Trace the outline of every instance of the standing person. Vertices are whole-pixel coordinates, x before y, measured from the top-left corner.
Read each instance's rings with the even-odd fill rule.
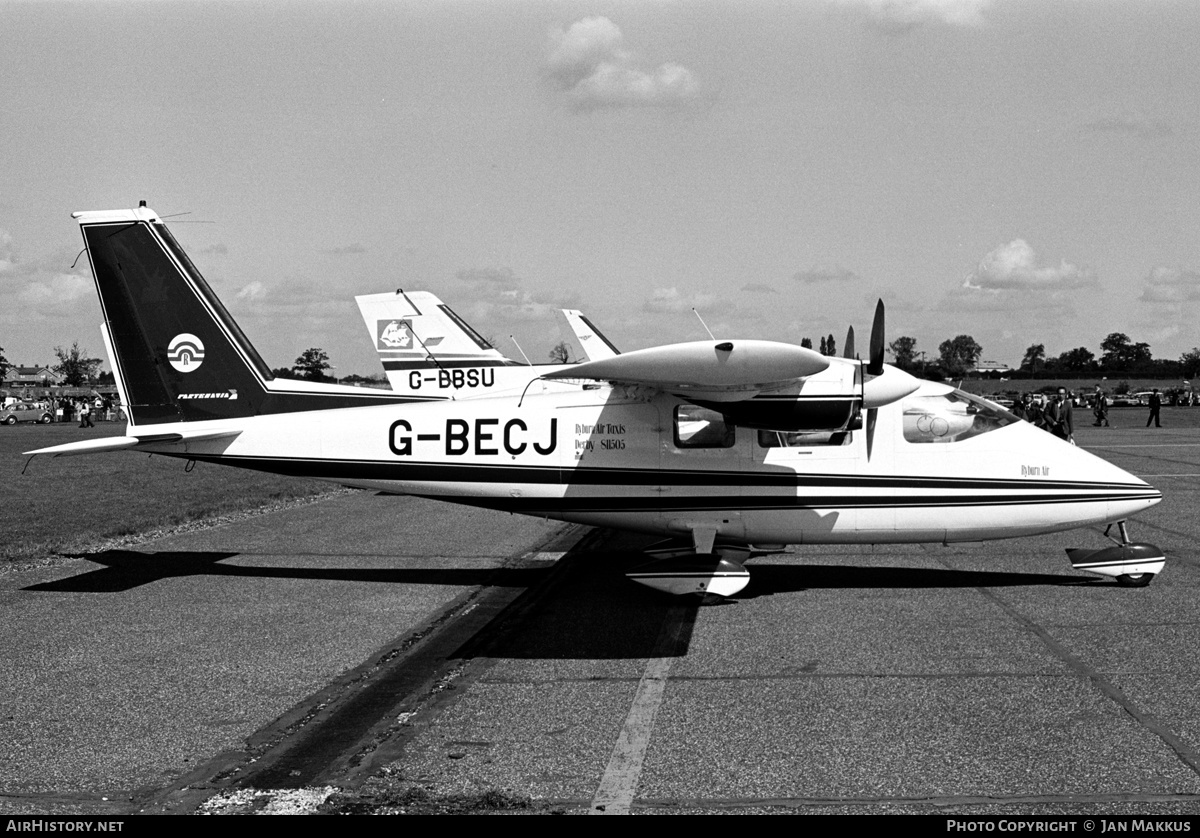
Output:
[[[1097,384],[1094,400],[1093,412],[1096,418],[1095,426],[1111,427],[1108,418],[1108,408],[1106,396],[1101,388]]]
[[[87,398],[80,401],[79,412],[81,423],[79,428],[87,428],[94,427],[91,417],[91,406]]]
[[[1161,428],[1160,416],[1161,402],[1161,397],[1158,389],[1154,388],[1152,393],[1149,398],[1149,402],[1150,412],[1147,420],[1146,427],[1150,427],[1151,422],[1154,422],[1155,427]]]
[[[1041,400],[1041,395],[1030,396],[1026,406],[1027,420],[1036,427],[1046,430],[1044,410]]]
[[[1012,411],[1014,415],[1023,420],[1029,421],[1029,407],[1030,397],[1028,393],[1024,393],[1014,404]]]
[[[1069,442],[1073,442],[1073,425],[1072,406],[1065,389],[1060,387],[1057,393],[1046,412],[1048,430],[1056,436]]]

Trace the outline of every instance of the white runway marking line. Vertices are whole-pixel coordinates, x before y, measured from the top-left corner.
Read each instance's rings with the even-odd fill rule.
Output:
[[[590,814],[620,815],[628,814],[640,779],[641,770],[657,712],[661,703],[673,659],[670,655],[675,650],[686,610],[682,604],[675,604],[668,610],[654,649],[655,656],[648,660],[631,708],[591,805]]]
[[[525,557],[526,561],[533,562],[543,562],[549,564],[555,563],[565,555],[565,550],[558,552],[538,552],[527,554]]]

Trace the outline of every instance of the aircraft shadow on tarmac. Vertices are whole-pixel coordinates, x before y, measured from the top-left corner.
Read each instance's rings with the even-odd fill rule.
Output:
[[[631,551],[596,551],[572,555],[565,573],[552,575],[548,569],[310,568],[222,564],[225,559],[244,554],[202,551],[145,553],[123,549],[79,556],[102,567],[60,580],[28,586],[25,590],[79,593],[116,593],[176,577],[213,576],[369,582],[399,585],[515,586],[529,589],[452,655],[457,658],[568,659],[616,660],[687,655],[693,627],[701,607],[738,607],[739,601],[780,594],[839,589],[921,589],[1032,586],[1076,586],[1106,582],[1067,575],[920,568],[751,563],[752,583],[734,599],[674,597],[628,582],[623,573],[646,560],[643,554]],[[675,636],[664,635],[663,626],[673,617],[681,622]]]
[[[827,565],[750,563],[751,583],[736,599],[748,599],[775,594],[824,589],[924,589],[1033,586],[1070,586],[1103,584],[1105,580],[1062,574],[1030,573],[920,568]]]
[[[112,550],[75,556],[103,566],[71,577],[25,587],[27,591],[90,593],[108,593],[119,592],[171,578],[198,576],[297,579],[382,583],[400,585],[406,584],[467,586],[526,587],[534,584],[548,572],[544,569],[446,568],[325,568],[221,564],[223,560],[244,554],[225,552],[190,551],[145,553],[125,550]]]
[[[454,655],[460,658],[487,657],[517,659],[618,659],[686,656],[699,609],[713,607],[738,607],[738,602],[764,596],[830,589],[923,589],[1033,586],[1069,586],[1102,584],[1106,581],[1067,575],[937,569],[750,563],[751,584],[734,598],[673,597],[629,582],[622,573],[646,561],[643,554],[619,551],[599,551],[574,557],[572,570],[549,593],[538,596],[533,604],[514,603],[509,610],[520,614],[502,614]],[[673,641],[662,639],[662,630],[671,608],[683,608],[681,629]]]

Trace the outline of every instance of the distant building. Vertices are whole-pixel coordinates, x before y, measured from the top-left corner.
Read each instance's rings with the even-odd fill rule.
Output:
[[[978,363],[974,370],[978,374],[998,373],[1006,373],[1011,372],[1015,369],[1009,365],[993,361],[983,361]]]
[[[42,366],[13,366],[8,371],[2,386],[14,388],[21,387],[33,387],[56,386],[60,385],[62,381],[62,376],[48,367]]]

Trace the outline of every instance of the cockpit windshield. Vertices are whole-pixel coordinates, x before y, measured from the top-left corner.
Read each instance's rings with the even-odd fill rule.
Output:
[[[912,443],[953,443],[986,433],[1019,421],[1018,417],[995,404],[960,390],[956,389],[946,394],[911,396],[903,401],[903,433],[905,440]]]

